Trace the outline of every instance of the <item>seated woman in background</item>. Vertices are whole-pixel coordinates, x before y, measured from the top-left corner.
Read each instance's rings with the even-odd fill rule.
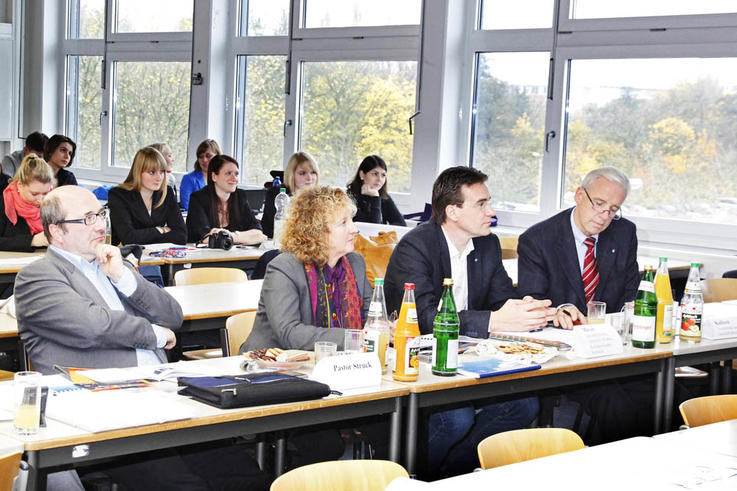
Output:
[[[55,134],[47,140],[44,150],[44,158],[53,171],[53,179],[52,183],[53,187],[57,187],[65,185],[77,185],[77,180],[73,173],[65,169],[71,165],[76,152],[76,143],[68,137],[60,134]]]
[[[384,160],[376,155],[371,155],[363,159],[353,180],[348,185],[348,194],[356,201],[357,211],[354,221],[361,222],[406,226],[405,220],[388,194],[387,187],[387,166]]]
[[[214,156],[223,154],[219,145],[215,140],[210,139],[206,139],[199,144],[196,151],[197,159],[195,162],[193,171],[183,176],[179,189],[180,205],[185,210],[189,210],[190,195],[194,192],[206,187],[206,182],[209,162]]]
[[[171,189],[174,198],[178,201],[177,190],[177,185],[176,178],[173,174],[173,169],[174,157],[171,148],[167,142],[159,142],[149,145],[149,146],[159,151],[164,157],[167,165],[166,178],[167,184]]]
[[[112,244],[138,244],[167,243],[184,244],[186,240],[186,227],[177,203],[171,193],[167,193],[165,160],[161,153],[150,147],[139,149],[135,156],[127,178],[123,183],[109,191],[108,198],[112,227]]]
[[[345,192],[337,188],[321,186],[304,191],[293,200],[281,242],[282,253],[271,261],[267,268],[253,330],[241,347],[241,351],[273,347],[312,350],[316,341],[333,341],[341,349],[344,343],[344,329],[361,329],[372,295],[372,288],[366,276],[364,259],[354,251],[354,239],[358,230],[352,220],[356,207]]]
[[[207,178],[207,187],[191,194],[189,211],[187,217],[188,242],[205,242],[211,234],[221,230],[229,231],[235,244],[251,244],[263,242],[267,239],[251,210],[244,190],[236,188],[239,182],[239,167],[237,161],[228,155],[217,155],[209,162]]]
[[[40,206],[42,199],[52,190],[53,171],[42,158],[30,153],[23,160],[14,178],[3,192],[3,198],[0,202],[0,250],[9,251],[32,252],[35,248],[48,246],[41,222],[40,215]]]
[[[299,195],[303,191],[317,185],[319,180],[319,169],[313,157],[305,152],[297,152],[290,157],[285,170],[283,185],[286,189],[287,194],[293,198]],[[269,237],[273,237],[274,227],[274,217],[276,212],[275,203],[275,199],[280,191],[280,187],[272,187],[266,192],[264,206],[264,210],[261,222],[264,233]]]

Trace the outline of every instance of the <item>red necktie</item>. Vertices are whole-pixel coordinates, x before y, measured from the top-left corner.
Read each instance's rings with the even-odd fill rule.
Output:
[[[582,276],[586,302],[587,303],[593,300],[596,287],[599,281],[599,276],[597,264],[594,255],[594,248],[596,240],[592,237],[587,237],[584,242],[587,248],[584,259],[583,271]]]

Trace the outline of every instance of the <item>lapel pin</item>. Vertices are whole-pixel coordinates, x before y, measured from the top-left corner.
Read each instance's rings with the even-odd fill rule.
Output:
[[[613,249],[612,248],[611,253],[615,253],[615,249]]]

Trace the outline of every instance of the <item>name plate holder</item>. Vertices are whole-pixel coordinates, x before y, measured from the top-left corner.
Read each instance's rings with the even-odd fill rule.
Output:
[[[704,339],[717,340],[733,338],[737,337],[737,306],[732,304],[720,303],[704,303],[702,322],[702,335]]]
[[[379,359],[376,353],[352,353],[350,354],[341,354],[321,359],[315,366],[312,372],[311,379],[327,384],[331,389],[341,391],[381,385],[382,372]]]
[[[574,326],[574,348],[576,356],[582,358],[592,358],[619,354],[623,352],[623,347],[621,338],[613,326],[607,323],[602,324],[590,324]]]

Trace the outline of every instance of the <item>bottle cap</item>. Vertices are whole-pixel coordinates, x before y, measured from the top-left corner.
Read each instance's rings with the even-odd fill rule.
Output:
[[[414,290],[415,288],[415,284],[413,283],[405,283],[404,285],[404,289],[407,290]]]
[[[375,278],[374,282],[374,286],[378,286],[382,285],[383,287],[384,283],[384,279],[382,278]]]
[[[454,283],[452,278],[444,278],[443,281],[443,286],[453,286]]]
[[[700,267],[700,263],[696,262],[691,262],[690,265],[692,267]]]
[[[666,262],[668,261],[667,257],[659,257],[659,261],[662,262]]]
[[[285,187],[281,187],[280,190],[280,192],[286,192],[286,188]]]

